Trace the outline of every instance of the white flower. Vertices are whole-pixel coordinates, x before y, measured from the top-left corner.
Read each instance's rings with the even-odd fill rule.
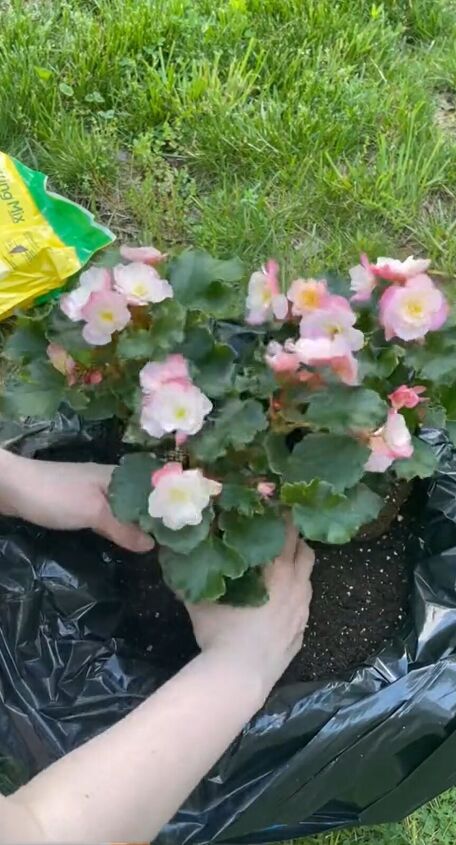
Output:
[[[212,410],[212,403],[201,390],[190,382],[176,381],[169,381],[157,389],[153,394],[144,396],[140,422],[143,429],[153,437],[159,438],[168,433],[177,432],[182,435],[194,435],[202,428],[205,416]]]
[[[215,481],[205,478],[200,469],[184,470],[180,463],[170,462],[152,475],[152,483],[154,487],[149,497],[148,508],[151,517],[162,519],[164,525],[171,530],[180,530],[186,525],[197,525],[201,523],[204,509],[209,505],[211,496],[219,495],[223,486]]]
[[[82,273],[79,278],[79,286],[69,293],[62,296],[60,300],[60,308],[71,321],[76,322],[83,319],[82,311],[88,301],[92,292],[109,291],[111,287],[111,277],[108,269],[100,267],[91,267],[90,269]]]
[[[135,261],[127,265],[119,264],[114,269],[114,286],[116,290],[126,296],[128,303],[134,305],[145,305],[149,303],[157,303],[173,296],[173,289],[167,280],[161,278],[154,268],[142,262]]]

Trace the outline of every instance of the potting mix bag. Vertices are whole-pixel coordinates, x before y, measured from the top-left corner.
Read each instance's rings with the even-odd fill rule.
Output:
[[[424,483],[421,492],[422,512],[416,546],[408,619],[401,633],[363,664],[337,678],[279,686],[260,710],[156,839],[157,845],[224,845],[281,842],[340,827],[398,820],[456,782],[456,450],[442,431],[426,429],[421,434],[439,458],[439,468],[433,479]],[[179,653],[173,624],[165,657],[154,649],[157,610],[151,591],[149,617],[141,619],[132,603],[144,571],[154,565],[154,553],[134,556],[91,532],[50,531],[5,517],[0,520],[0,787],[4,792],[119,720],[172,675],[187,656]],[[62,460],[117,461],[115,440],[106,423],[82,424],[77,416],[60,413],[54,420],[22,426],[7,422],[0,424],[0,443],[25,455]],[[166,617],[175,618],[176,600],[170,591]],[[153,645],[146,647],[141,635],[145,627]]]
[[[89,212],[73,202],[49,191],[46,186],[47,177],[40,172],[32,170],[4,153],[0,152],[0,321],[19,308],[23,308],[52,291],[60,288],[65,280],[83,267],[96,251],[112,242],[115,236],[107,229],[96,223]]]

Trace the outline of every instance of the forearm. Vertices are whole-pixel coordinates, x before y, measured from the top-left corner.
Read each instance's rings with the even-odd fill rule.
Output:
[[[21,462],[25,460],[5,450],[0,448],[0,515],[17,516],[16,499],[16,493],[19,479],[21,472]]]
[[[227,654],[208,652],[198,657],[154,695],[119,723],[53,765],[16,793],[12,801],[34,817],[47,842],[150,841],[177,809],[262,703],[265,693],[257,673],[241,668],[241,660]],[[4,841],[25,840],[20,832],[9,830]]]

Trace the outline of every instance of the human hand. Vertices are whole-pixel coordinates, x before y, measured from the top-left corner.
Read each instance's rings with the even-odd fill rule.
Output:
[[[110,508],[107,496],[108,486],[114,467],[92,463],[66,463],[31,460],[0,450],[0,511],[6,515],[17,516],[44,527],[63,530],[75,530],[89,528],[130,551],[143,553],[153,548],[153,540],[135,525],[122,523],[115,518]]]
[[[302,646],[304,631],[307,624],[312,593],[310,578],[314,561],[314,553],[304,541],[299,541],[296,530],[289,526],[283,552],[265,571],[265,577],[270,597],[268,602],[260,608],[238,608],[217,604],[203,604],[187,606],[193,626],[196,639],[202,651],[215,651],[223,655],[230,654],[238,663],[244,663],[248,672],[259,673],[264,699]]]

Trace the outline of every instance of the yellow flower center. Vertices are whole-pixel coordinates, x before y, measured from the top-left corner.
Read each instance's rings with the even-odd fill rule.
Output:
[[[413,321],[421,319],[424,315],[424,310],[423,303],[418,299],[411,299],[406,302],[405,308],[405,313],[408,318]]]
[[[169,492],[169,499],[171,503],[176,504],[182,504],[188,501],[189,496],[187,491],[177,487],[173,487]]]
[[[175,414],[174,412],[175,418],[176,420],[181,421],[185,419],[187,415],[187,409],[183,406],[179,406],[175,408]]]
[[[104,310],[99,313],[99,316],[101,320],[106,322],[111,324],[114,320],[114,315],[112,311],[110,310]]]
[[[140,281],[140,282],[135,283],[135,284],[132,289],[132,291],[133,295],[139,297],[137,298],[142,298],[146,296],[148,291],[146,283]]]
[[[264,306],[269,306],[272,300],[272,294],[269,288],[266,286],[263,290],[262,295],[262,301]]]
[[[298,297],[298,303],[299,307],[309,309],[314,309],[318,308],[319,302],[319,296],[318,291],[314,288],[309,286],[300,290]]]

